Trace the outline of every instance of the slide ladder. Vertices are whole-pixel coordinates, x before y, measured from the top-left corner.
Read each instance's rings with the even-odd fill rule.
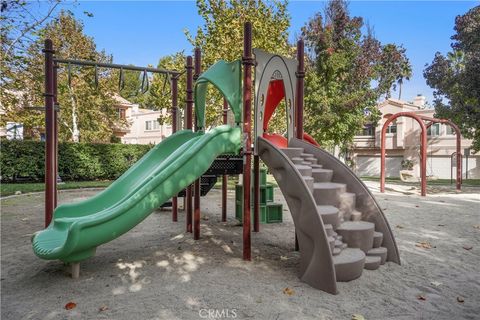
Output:
[[[323,150],[302,140],[292,139],[287,148],[280,148],[266,139],[259,137],[258,146],[259,155],[274,176],[286,200],[293,218],[300,249],[300,278],[312,286],[330,293],[337,293],[336,281],[349,281],[360,277],[364,268],[374,270],[387,261],[400,262],[397,248],[389,226],[382,212],[372,195],[361,181],[345,165]]]

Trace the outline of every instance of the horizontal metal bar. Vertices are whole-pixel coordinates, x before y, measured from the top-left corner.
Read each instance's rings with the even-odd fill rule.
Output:
[[[26,108],[28,109],[27,110],[41,111],[45,111],[45,107],[43,106],[30,106]]]
[[[58,64],[69,64],[73,65],[98,67],[118,69],[137,71],[145,71],[149,72],[156,73],[171,75],[178,75],[182,73],[180,72],[171,70],[154,68],[148,67],[141,67],[137,66],[127,65],[108,63],[104,63],[92,61],[82,60],[66,59],[62,59],[54,58],[54,62]]]

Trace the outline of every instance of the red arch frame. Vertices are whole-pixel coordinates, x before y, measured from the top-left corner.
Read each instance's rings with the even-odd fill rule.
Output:
[[[420,138],[421,142],[420,163],[421,187],[421,195],[426,197],[426,180],[427,138],[427,129],[434,123],[440,123],[449,124],[456,132],[456,149],[457,155],[461,154],[461,134],[459,128],[452,121],[445,119],[440,119],[419,115],[412,112],[400,112],[389,117],[382,127],[381,136],[381,155],[380,190],[383,194],[385,191],[385,165],[386,151],[385,147],[386,133],[389,124],[399,117],[408,117],[417,121],[422,130]],[[461,190],[461,157],[457,156],[457,166],[456,189]],[[431,121],[426,126],[424,121]]]
[[[456,189],[461,191],[462,177],[462,168],[461,145],[461,133],[459,127],[450,120],[446,119],[439,119],[423,116],[421,116],[422,120],[430,121],[426,126],[427,129],[435,123],[441,123],[450,125],[454,129],[456,133],[456,154],[461,156],[456,156]]]

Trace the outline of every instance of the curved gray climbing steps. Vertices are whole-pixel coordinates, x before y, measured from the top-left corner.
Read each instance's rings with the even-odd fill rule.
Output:
[[[259,156],[268,167],[275,178],[283,194],[291,212],[295,226],[300,249],[300,279],[315,288],[334,294],[337,293],[335,268],[330,247],[333,237],[327,235],[327,231],[333,235],[333,227],[325,228],[315,200],[312,195],[311,190],[304,179],[302,174],[311,174],[311,169],[303,168],[302,160],[294,159],[299,164],[294,164],[290,159],[301,157],[303,150],[288,149],[283,152],[268,141],[259,136],[257,145]]]
[[[307,165],[303,162],[308,162],[308,159],[314,158],[317,161],[311,161],[312,172],[312,176],[317,178],[314,184],[314,193],[317,204],[322,205],[332,205],[337,207],[340,211],[340,218],[349,222],[368,222],[374,224],[373,243],[373,251],[369,254],[367,251],[367,256],[380,256],[383,264],[385,260],[394,262],[400,264],[400,258],[397,246],[390,227],[381,209],[372,194],[362,181],[344,164],[327,152],[302,140],[294,138],[289,141],[289,148],[304,150],[296,156],[303,159],[302,165]],[[329,177],[321,174],[315,166],[320,166],[324,170],[331,170],[334,174]],[[374,268],[376,265],[370,257],[368,268]],[[346,192],[342,193],[345,189],[341,186],[346,186]],[[348,233],[358,231],[341,231]],[[347,240],[344,235],[343,241]],[[354,224],[351,228],[355,229]]]
[[[295,139],[291,140],[289,147],[280,149],[263,138],[258,139],[258,153],[276,179],[289,207],[294,222],[300,249],[300,278],[314,287],[332,293],[336,293],[336,281],[350,281],[360,277],[364,269],[375,270],[387,261],[399,262],[398,252],[388,224],[372,195],[363,183],[342,163],[324,151],[311,145]]]

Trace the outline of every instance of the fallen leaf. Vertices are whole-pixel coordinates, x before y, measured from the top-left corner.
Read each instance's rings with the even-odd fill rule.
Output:
[[[108,307],[106,305],[102,305],[99,309],[99,312],[102,312],[108,310]]]
[[[295,293],[294,290],[287,287],[284,289],[283,288],[283,293],[287,295],[291,296]]]
[[[418,208],[419,206],[420,205],[416,205],[414,206]]]
[[[420,295],[417,295],[417,299],[423,301],[424,301],[426,300],[426,296],[422,294],[418,294]]]
[[[364,316],[359,314],[353,314],[351,320],[365,320]]]
[[[457,298],[457,302],[461,303],[465,303],[463,302],[465,301],[463,297],[459,296]]]
[[[432,245],[427,241],[421,241],[423,242],[418,242],[414,245],[417,247],[419,247],[425,249],[431,249],[432,247]]]
[[[70,310],[76,308],[77,304],[73,302],[69,302],[65,305],[65,309],[68,310]]]
[[[388,209],[386,208],[381,209],[384,211]]]
[[[436,287],[440,287],[438,286],[442,285],[442,283],[437,281],[433,281],[430,283]]]
[[[444,224],[438,224],[437,226],[438,226],[442,227],[446,225]]]
[[[401,225],[396,225],[396,228],[401,229],[403,229],[405,227]]]
[[[464,244],[463,249],[468,250],[470,250],[474,247],[470,245],[465,245]]]
[[[473,225],[473,228],[478,229],[480,229],[480,224],[476,224],[478,225]]]

